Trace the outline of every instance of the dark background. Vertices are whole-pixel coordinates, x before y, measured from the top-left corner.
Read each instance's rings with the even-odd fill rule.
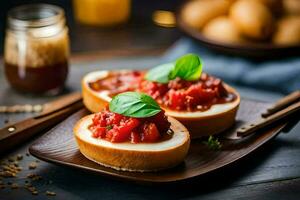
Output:
[[[108,49],[108,50],[122,47],[126,43],[127,48],[131,44],[134,49],[135,47],[142,48],[138,41],[140,37],[149,37],[149,41],[153,41],[152,46],[158,47],[166,45],[169,45],[177,39],[178,32],[174,29],[160,28],[154,25],[151,20],[151,16],[154,10],[162,9],[163,10],[176,10],[181,1],[179,0],[132,0],[131,4],[132,6],[131,17],[129,21],[125,26],[112,29],[106,29],[104,28],[81,25],[76,22],[73,16],[72,0],[43,0],[45,1],[37,0],[12,0],[8,1],[4,1],[0,1],[0,52],[2,55],[6,23],[6,17],[8,10],[16,6],[25,4],[36,3],[45,3],[54,4],[64,8],[67,19],[67,24],[70,30],[71,44],[72,52],[98,51]],[[165,38],[164,41],[155,42],[158,37]],[[84,38],[87,39],[79,45],[77,40],[81,40]],[[165,36],[163,35],[171,33],[171,35]]]

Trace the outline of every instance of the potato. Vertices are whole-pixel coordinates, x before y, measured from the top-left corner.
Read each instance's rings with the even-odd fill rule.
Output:
[[[229,10],[230,6],[230,1],[228,0],[193,0],[195,1],[188,2],[184,8],[183,7],[182,16],[183,21],[191,27],[199,30],[203,28],[206,23],[210,20],[216,17],[227,14]]]
[[[236,44],[243,43],[244,40],[233,22],[227,17],[226,16],[222,16],[214,19],[209,22],[203,29],[203,35],[209,39],[225,43],[229,43]]]
[[[230,13],[230,17],[236,25],[240,32],[244,35],[250,38],[261,40],[266,39],[270,36],[273,30],[274,24],[272,15],[268,8],[264,5],[256,1],[250,0],[239,0],[231,6]]]
[[[283,45],[287,45],[300,44],[300,16],[289,16],[283,18],[278,21],[277,26],[276,32],[274,34],[272,40],[275,44]]]
[[[283,0],[283,5],[284,13],[288,15],[300,15],[300,0]]]
[[[277,16],[279,16],[282,12],[283,8],[283,4],[282,0],[254,0],[256,1],[263,4],[269,8],[271,12],[272,13]]]

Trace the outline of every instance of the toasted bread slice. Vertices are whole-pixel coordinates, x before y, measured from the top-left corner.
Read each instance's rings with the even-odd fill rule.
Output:
[[[211,108],[205,111],[197,111],[193,112],[183,111],[177,111],[162,107],[166,111],[166,115],[173,117],[180,121],[184,125],[185,125],[190,132],[192,138],[198,138],[211,135],[217,134],[227,129],[233,125],[235,121],[235,117],[240,103],[240,97],[238,93],[235,89],[224,83],[224,87],[231,93],[233,93],[237,96],[233,102],[212,105]],[[101,79],[104,79],[109,76],[110,71],[96,71],[88,74],[83,78],[82,82],[82,86],[83,100],[85,105],[90,111],[94,112],[98,112],[106,106],[109,101],[110,103],[111,97],[108,96],[109,92],[104,90],[98,92],[93,90],[89,87],[88,83]],[[125,73],[130,70],[120,70],[119,73]]]
[[[83,118],[76,123],[74,130],[75,137],[81,152],[85,157],[101,165],[118,170],[129,171],[136,171],[141,172],[162,170],[168,168],[174,167],[183,161],[188,151],[190,143],[190,137],[186,128],[179,122],[173,118],[169,117],[168,120],[170,121],[173,132],[173,136],[169,139],[153,143],[141,143],[133,144],[128,142],[120,143],[112,143],[103,139],[93,138],[92,133],[88,128],[92,121],[94,113]]]

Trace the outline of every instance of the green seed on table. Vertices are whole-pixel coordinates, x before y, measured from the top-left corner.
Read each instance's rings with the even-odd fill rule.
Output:
[[[33,186],[27,186],[29,187],[25,187],[30,191],[32,192],[37,190],[36,189],[34,186]]]
[[[27,178],[32,178],[37,175],[34,174],[29,174],[28,173]]]
[[[33,111],[36,112],[41,112],[43,110],[43,106],[41,105],[34,105],[33,107]]]
[[[17,160],[22,160],[23,159],[23,155],[19,154],[17,156]]]
[[[51,196],[55,196],[57,194],[54,192],[50,191],[46,191],[46,195]]]
[[[29,169],[35,169],[37,166],[38,165],[34,162],[31,162],[29,165]]]
[[[12,189],[18,189],[19,187],[17,183],[13,183],[11,186]]]
[[[9,157],[8,160],[10,162],[14,162],[16,160],[12,157]]]
[[[10,167],[6,165],[5,165],[1,167],[5,170],[10,170]]]
[[[3,175],[1,176],[6,177],[16,177],[16,174],[12,172],[8,171],[4,171]]]
[[[25,183],[25,188],[32,187],[31,183]]]
[[[37,180],[41,180],[42,178],[43,177],[36,175],[38,176],[33,177],[32,179],[33,181]]]

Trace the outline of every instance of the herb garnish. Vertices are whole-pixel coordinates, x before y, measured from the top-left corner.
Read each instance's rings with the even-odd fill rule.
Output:
[[[108,130],[111,130],[113,127],[113,125],[110,125],[106,126],[107,131]]]
[[[167,83],[171,80],[175,79],[177,77],[182,78],[180,79],[191,81],[199,79],[201,75],[202,69],[202,63],[200,57],[194,54],[187,54],[179,58],[174,62],[160,65],[148,71],[148,72],[145,77],[146,80],[162,83]]]
[[[124,92],[113,97],[113,98],[109,104],[109,107],[110,111],[130,117],[141,118],[150,117],[155,115],[161,111],[161,108],[153,98],[143,93],[135,92]]]
[[[209,136],[208,140],[203,142],[205,144],[211,149],[214,150],[220,150],[222,146],[222,145],[217,138],[212,137],[214,136]]]

